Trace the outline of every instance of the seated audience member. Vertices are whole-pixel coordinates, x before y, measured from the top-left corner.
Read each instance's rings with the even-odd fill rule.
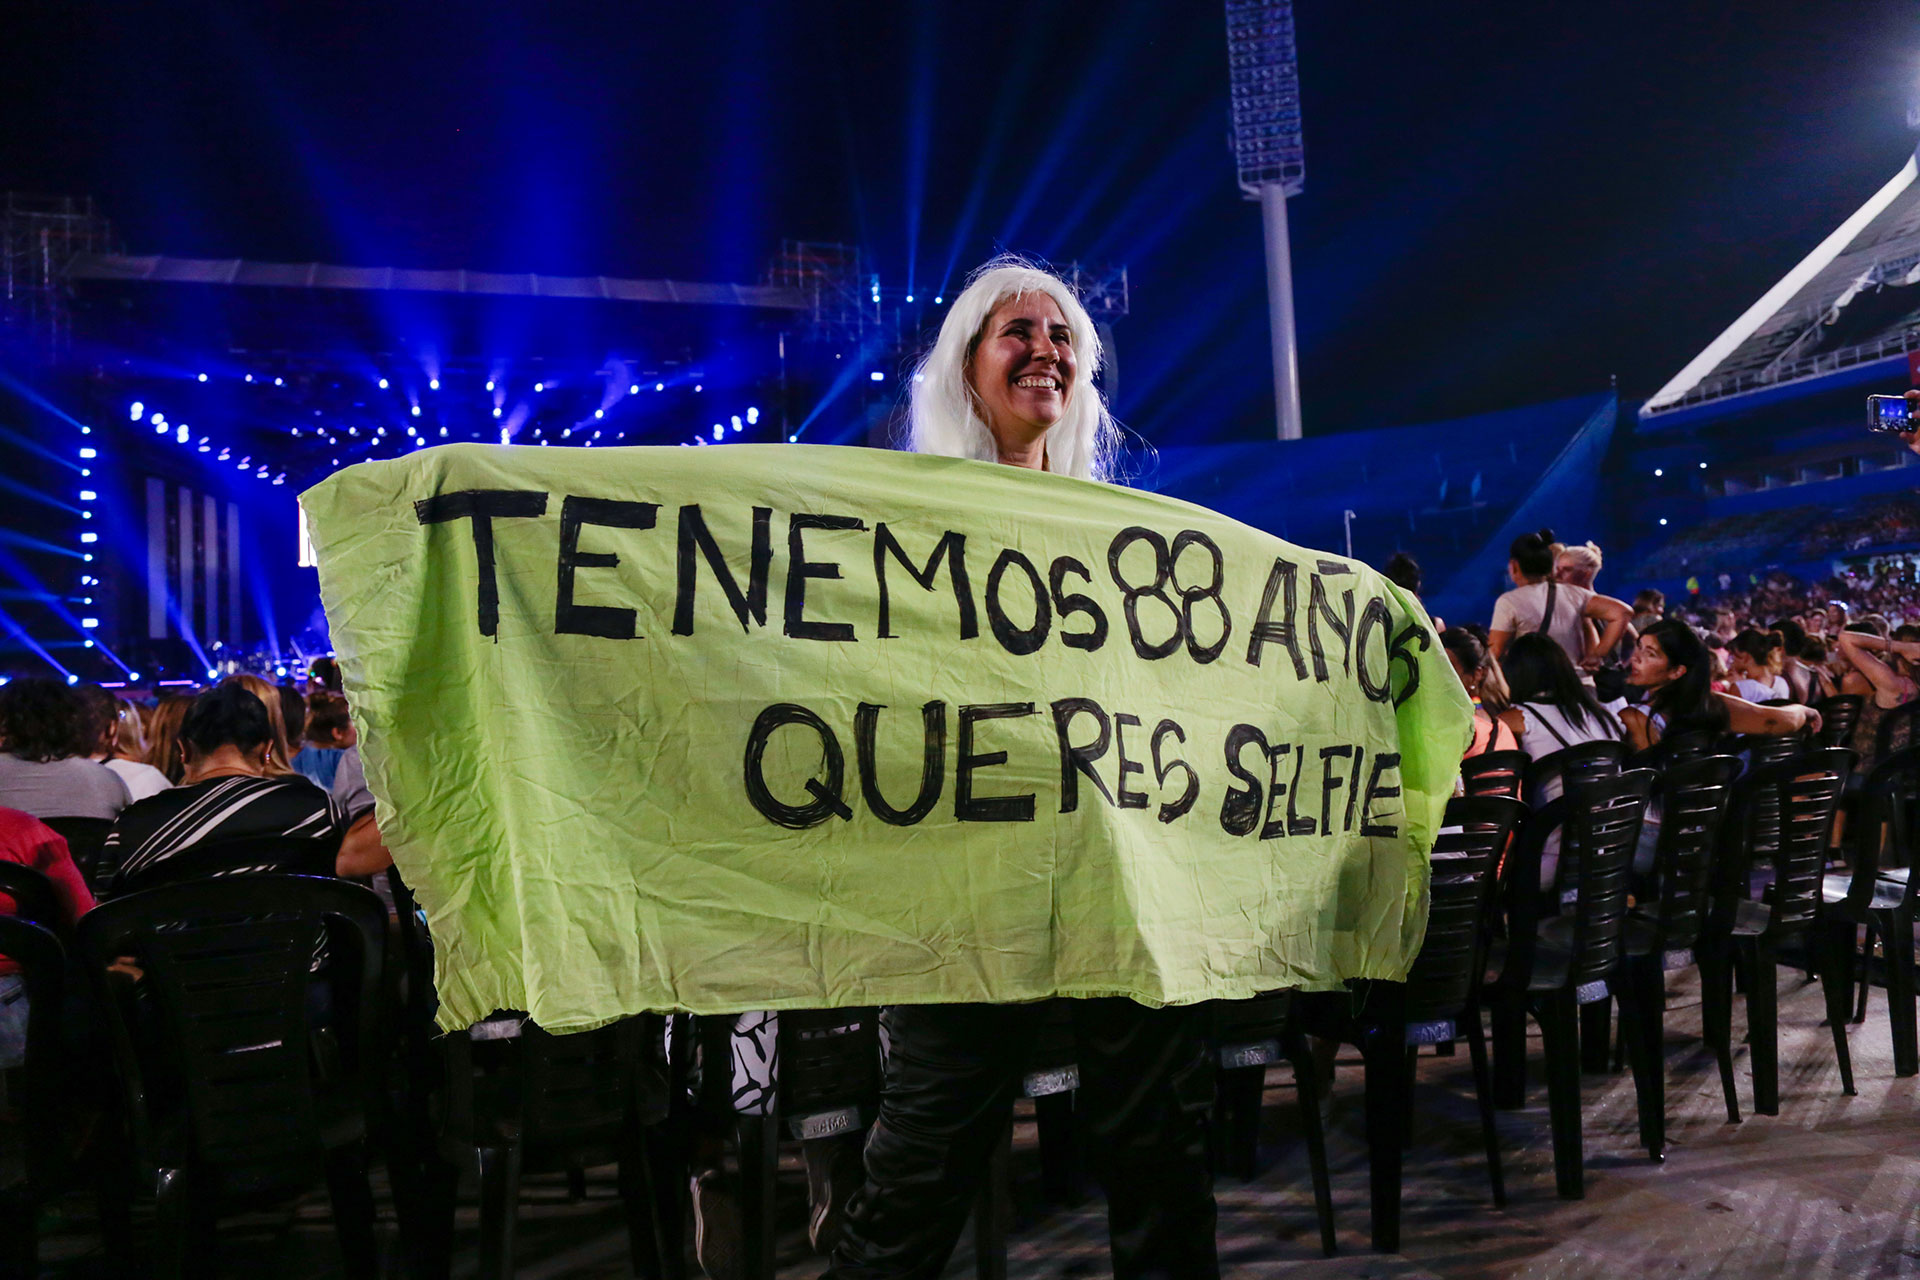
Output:
[[[1637,594],[1632,605],[1634,615],[1630,624],[1637,632],[1643,631],[1649,626],[1658,621],[1665,615],[1665,596],[1661,591],[1654,589],[1644,589]]]
[[[332,789],[342,752],[357,743],[357,733],[352,723],[345,698],[317,691],[310,698],[306,718],[306,742],[296,753],[292,762],[294,770],[326,789]]]
[[[69,925],[95,905],[94,899],[71,856],[64,838],[33,816],[17,809],[0,807],[0,860],[21,864],[41,873],[51,885]],[[14,1069],[24,1063],[28,1001],[18,964],[0,956],[0,1070]],[[0,914],[13,914],[18,908],[10,897],[0,893]]]
[[[1484,643],[1467,628],[1453,627],[1441,633],[1442,645],[1463,687],[1473,701],[1473,738],[1462,758],[1469,758],[1491,751],[1517,749],[1522,723],[1520,715],[1502,702],[1491,708],[1487,704],[1490,679],[1498,666]]]
[[[1837,677],[1832,668],[1830,652],[1827,642],[1819,636],[1808,636],[1797,661],[1807,677],[1807,697],[1796,700],[1811,706],[1820,701],[1837,695],[1840,691]]]
[[[1860,758],[1855,773],[1864,778],[1878,758],[1876,750],[1880,724],[1886,712],[1920,695],[1920,685],[1914,678],[1911,663],[1920,656],[1920,643],[1887,639],[1855,629],[1860,623],[1838,633],[1838,649],[1850,669],[1842,684],[1843,692],[1862,695],[1864,703],[1852,744]]]
[[[131,799],[138,800],[166,789],[173,784],[163,773],[138,760],[121,758],[117,737],[121,731],[120,701],[100,686],[89,684],[76,687],[91,718],[89,729],[94,745],[89,757],[118,775],[127,788]]]
[[[337,695],[343,694],[343,684],[341,672],[337,661],[330,657],[321,657],[314,660],[310,665],[308,676],[308,693],[324,691]]]
[[[145,762],[161,771],[173,784],[179,784],[183,771],[183,759],[178,736],[181,723],[194,700],[190,695],[167,695],[159,700],[148,726],[148,752]]]
[[[1507,646],[1518,633],[1543,632],[1560,644],[1578,668],[1591,674],[1624,639],[1633,611],[1623,602],[1598,594],[1585,587],[1555,581],[1552,530],[1543,530],[1518,537],[1511,545],[1508,571],[1514,587],[1496,600],[1488,646],[1495,660],[1502,658]],[[1602,630],[1590,645],[1586,621],[1590,620]]]
[[[1554,579],[1563,584],[1577,586],[1592,590],[1596,579],[1603,566],[1603,558],[1600,548],[1594,543],[1589,541],[1577,546],[1563,546],[1556,552],[1553,573]]]
[[[1652,626],[1639,638],[1628,681],[1649,695],[1645,707],[1630,707],[1620,714],[1630,749],[1637,752],[1656,744],[1668,735],[1699,730],[1775,736],[1806,730],[1817,733],[1821,721],[1817,712],[1805,706],[1766,707],[1711,689],[1709,651],[1699,636],[1686,624],[1670,618]]]
[[[1777,633],[1766,633],[1750,628],[1739,633],[1729,647],[1730,662],[1736,694],[1746,700],[1758,703],[1790,699],[1791,695],[1789,685],[1782,675],[1774,674],[1772,668],[1775,655],[1783,650],[1783,641]]]
[[[1799,619],[1790,617],[1776,620],[1770,629],[1783,640],[1779,673],[1785,679],[1789,692],[1787,696],[1794,702],[1809,705],[1827,695],[1820,687],[1814,670],[1805,661],[1806,650],[1811,640]]]
[[[272,731],[266,763],[266,776],[282,776],[294,773],[290,763],[293,755],[293,743],[299,739],[289,735],[279,690],[261,677],[248,673],[237,673],[226,678],[222,683],[238,685],[253,694],[267,710]]]
[[[1598,702],[1592,689],[1583,683],[1563,650],[1546,637],[1535,633],[1517,637],[1502,664],[1514,710],[1522,719],[1519,747],[1537,760],[1572,746],[1594,741],[1620,741],[1624,731],[1618,719]],[[1543,802],[1558,797],[1558,779],[1553,779],[1550,793],[1538,798]]]
[[[115,712],[117,727],[115,738],[115,757],[144,763],[147,752],[146,729],[148,712],[137,703],[122,697],[115,697]]]
[[[89,758],[97,733],[86,703],[76,689],[52,678],[16,679],[0,689],[0,805],[23,810],[40,818],[80,817],[113,819],[130,801],[126,783],[102,764]]]
[[[347,823],[328,793],[296,774],[267,774],[273,727],[265,704],[242,684],[228,682],[196,697],[180,729],[185,767],[181,785],[126,807],[108,837],[102,863],[115,869],[110,896],[136,891],[153,883],[199,873],[284,870],[318,875],[330,870]],[[253,838],[290,842],[276,863],[234,867],[222,856],[214,862],[217,845]],[[311,856],[298,851],[310,845]]]
[[[1421,599],[1423,576],[1419,564],[1412,556],[1404,551],[1396,551],[1389,559],[1382,571],[1383,576],[1411,594],[1417,599]],[[1433,617],[1431,621],[1435,631],[1445,631],[1445,625],[1442,619]]]

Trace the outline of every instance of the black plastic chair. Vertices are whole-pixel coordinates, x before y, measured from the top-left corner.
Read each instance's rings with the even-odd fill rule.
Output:
[[[63,939],[70,935],[72,924],[51,882],[40,872],[24,864],[0,860],[0,894],[13,899],[14,909],[9,914],[31,921],[48,929]]]
[[[1810,942],[1817,954],[1845,1095],[1855,1094],[1846,1036],[1849,998],[1842,977],[1847,961],[1826,943],[1820,923],[1828,844],[1838,804],[1855,759],[1851,750],[1817,747],[1780,762],[1752,769],[1736,786],[1733,811],[1718,858],[1712,907],[1697,950],[1702,967],[1703,992],[1710,983],[1716,988],[1708,999],[1731,1005],[1731,962],[1737,953],[1751,976],[1746,991],[1755,1112],[1778,1115],[1777,955],[1780,942],[1797,937]],[[1740,1115],[1730,1066],[1722,1065],[1722,1081],[1729,1122],[1739,1122]],[[1755,882],[1764,886],[1760,899],[1753,898]]]
[[[1215,1119],[1215,1143],[1219,1164],[1233,1176],[1249,1181],[1256,1176],[1260,1116],[1268,1067],[1284,1059],[1291,1065],[1305,1135],[1323,1255],[1331,1258],[1337,1250],[1323,1123],[1319,1108],[1316,1069],[1303,1035],[1292,1019],[1293,992],[1279,991],[1247,999],[1215,1001],[1213,1039],[1218,1068]]]
[[[740,1211],[745,1227],[744,1275],[750,1280],[770,1280],[775,1271],[775,1180],[782,1127],[794,1140],[807,1141],[864,1132],[877,1115],[880,1091],[880,1063],[877,1007],[860,1007],[828,1010],[784,1010],[778,1013],[776,1102],[766,1114],[736,1116],[741,1175]]]
[[[100,882],[113,869],[100,867],[101,853],[107,836],[113,825],[113,820],[91,817],[51,817],[40,820],[65,839],[71,856],[89,887],[97,892]]]
[[[72,1101],[61,1039],[61,1022],[65,1007],[66,952],[58,936],[46,925],[22,915],[0,916],[0,953],[18,964],[28,1005],[24,1064],[9,1075],[9,1101],[18,1112],[23,1149],[18,1165],[25,1174],[22,1182],[0,1189],[0,1271],[10,1275],[38,1275],[37,1218],[41,1201],[57,1191],[64,1175],[63,1120],[71,1113]],[[32,872],[9,862],[1,866]]]
[[[1494,1120],[1493,1093],[1479,1004],[1486,957],[1482,924],[1492,898],[1498,860],[1529,811],[1518,801],[1500,797],[1463,797],[1449,801],[1431,856],[1430,907],[1426,936],[1404,983],[1358,982],[1352,992],[1300,996],[1301,1023],[1308,1031],[1358,1045],[1366,1065],[1366,1103],[1373,1241],[1377,1251],[1397,1251],[1400,1241],[1403,1148],[1409,1138],[1416,1050],[1423,1044],[1448,1042],[1463,1034],[1468,1040],[1493,1202],[1502,1207],[1506,1198]]]
[[[480,1190],[480,1275],[489,1279],[511,1277],[521,1177],[526,1171],[568,1171],[617,1160],[620,1192],[626,1206],[632,1265],[637,1275],[652,1278],[678,1273],[679,1255],[668,1256],[663,1241],[678,1243],[678,1230],[664,1230],[658,1216],[655,1172],[643,1131],[667,1117],[669,1096],[658,1048],[662,1023],[657,1015],[638,1015],[593,1030],[560,1035],[549,1033],[519,1014],[498,1015],[440,1040],[446,1067],[446,1111],[441,1142],[445,1156],[476,1171]]]
[[[1864,708],[1864,698],[1859,695],[1834,695],[1814,702],[1814,709],[1821,715],[1822,726],[1815,738],[1817,745],[1825,747],[1846,747],[1850,745]]]
[[[1626,753],[1625,743],[1615,740],[1599,740],[1566,747],[1532,761],[1527,769],[1524,799],[1533,806],[1540,807],[1555,797],[1569,784],[1618,775]],[[1555,793],[1551,796],[1543,794],[1550,790]]]
[[[1530,1013],[1541,1026],[1546,1057],[1557,1191],[1564,1199],[1584,1196],[1583,1136],[1580,1103],[1579,1007],[1608,996],[1609,983],[1625,956],[1623,941],[1632,859],[1654,779],[1650,770],[1636,770],[1573,784],[1560,799],[1533,815],[1509,860],[1514,886],[1499,981],[1486,993],[1494,1015],[1496,1102],[1508,1108],[1524,1104],[1525,1017]],[[1556,826],[1561,830],[1561,865],[1578,869],[1560,915],[1545,915],[1543,895],[1525,890],[1537,883],[1544,833]]]
[[[1460,767],[1465,795],[1470,796],[1493,796],[1522,800],[1526,773],[1531,759],[1525,752],[1517,750],[1484,752],[1464,759]]]
[[[1665,1049],[1664,1026],[1665,973],[1694,964],[1694,952],[1706,916],[1714,857],[1741,763],[1731,756],[1707,756],[1672,765],[1660,781],[1656,795],[1662,816],[1652,869],[1634,880],[1637,903],[1626,923],[1624,969],[1618,986],[1623,1008],[1632,1007],[1632,1016],[1622,1018],[1622,1033],[1634,1071],[1642,1141],[1654,1161],[1665,1158]],[[1719,1033],[1707,1036],[1726,1073],[1731,1073],[1731,1048],[1724,1008],[1719,1011]],[[1716,1011],[1709,1010],[1708,1023],[1713,1023]]]
[[[1918,887],[1912,877],[1887,877],[1883,854],[1893,852],[1909,872],[1920,829],[1920,746],[1909,746],[1892,753],[1873,767],[1865,786],[1864,822],[1854,824],[1851,873],[1825,875],[1822,892],[1828,954],[1844,962],[1835,979],[1851,984],[1856,938],[1861,925],[1882,939],[1895,1073],[1898,1077],[1920,1074],[1920,1031],[1916,1025],[1914,933]],[[1870,974],[1864,965],[1860,977],[1863,1012]]]
[[[1808,734],[1802,732],[1780,735],[1744,735],[1739,739],[1740,749],[1747,755],[1750,768],[1757,769],[1793,758],[1815,745]]]
[[[123,1088],[134,1160],[156,1200],[156,1275],[207,1274],[213,1223],[222,1204],[282,1198],[325,1172],[347,1275],[377,1275],[372,1194],[367,1179],[366,1139],[370,1112],[378,1123],[386,1005],[381,992],[386,912],[376,896],[358,885],[309,877],[249,874],[168,886],[105,903],[78,922],[76,945],[104,1008]],[[133,985],[109,969],[121,957],[134,956],[144,975]],[[316,984],[328,992],[332,1007],[319,1026],[309,1006]],[[326,975],[312,973],[316,937],[325,929],[329,960]]]

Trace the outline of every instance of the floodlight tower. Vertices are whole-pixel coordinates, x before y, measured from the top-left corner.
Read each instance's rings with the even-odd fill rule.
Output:
[[[1304,156],[1292,0],[1225,0],[1230,77],[1230,104],[1238,183],[1247,198],[1261,203],[1265,243],[1278,439],[1302,438],[1286,199],[1304,189]]]

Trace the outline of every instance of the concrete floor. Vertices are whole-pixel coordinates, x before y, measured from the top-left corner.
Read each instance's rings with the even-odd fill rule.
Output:
[[[1407,1157],[1402,1253],[1382,1256],[1370,1250],[1360,1066],[1350,1052],[1341,1058],[1331,1102],[1329,1140],[1341,1254],[1321,1258],[1289,1071],[1270,1073],[1260,1176],[1251,1183],[1221,1180],[1219,1243],[1225,1276],[1363,1277],[1878,1276],[1920,1274],[1920,1080],[1894,1078],[1883,990],[1876,987],[1867,1022],[1851,1030],[1857,1097],[1842,1097],[1819,990],[1780,969],[1781,1116],[1753,1117],[1745,1049],[1735,1049],[1745,1123],[1726,1125],[1712,1058],[1701,1051],[1696,974],[1671,975],[1668,1017],[1669,1143],[1666,1163],[1652,1166],[1640,1152],[1630,1076],[1586,1076],[1584,1086],[1588,1197],[1573,1203],[1556,1198],[1536,1031],[1530,1108],[1499,1114],[1510,1203],[1498,1212],[1490,1205],[1466,1055],[1420,1058],[1414,1141]],[[562,1179],[531,1179],[522,1202],[518,1274],[525,1279],[629,1276],[625,1233],[610,1169],[592,1171],[585,1200],[569,1201]],[[1108,1275],[1103,1209],[1097,1195],[1071,1211],[1040,1205],[1032,1127],[1016,1128],[1016,1223],[1010,1251],[1010,1274],[1023,1280]],[[337,1263],[323,1195],[288,1210],[222,1224],[221,1273],[297,1280],[333,1274]],[[43,1254],[53,1275],[91,1276],[102,1270],[83,1201],[56,1205]],[[782,1172],[781,1280],[818,1276],[825,1264],[806,1252],[803,1179],[797,1155],[789,1154]],[[475,1212],[461,1212],[456,1276],[476,1271]],[[963,1238],[946,1275],[973,1276],[970,1242]]]

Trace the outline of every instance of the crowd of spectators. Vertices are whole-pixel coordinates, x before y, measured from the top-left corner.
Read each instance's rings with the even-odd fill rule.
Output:
[[[324,659],[311,674],[305,690],[238,674],[194,696],[168,695],[151,703],[120,698],[107,689],[34,676],[0,685],[0,859],[23,864],[47,876],[72,919],[118,895],[194,877],[273,871],[367,878],[391,865],[379,836],[336,666]],[[0,960],[0,1070],[19,1064],[25,1033],[25,1001],[17,970]]]

